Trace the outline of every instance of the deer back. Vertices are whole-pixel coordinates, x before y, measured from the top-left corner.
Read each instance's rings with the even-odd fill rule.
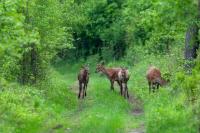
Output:
[[[89,69],[84,67],[82,68],[81,69],[78,75],[78,80],[85,80],[83,81],[89,80]]]
[[[160,70],[155,67],[150,67],[147,71],[146,76],[147,80],[151,82],[156,81],[160,81],[161,79],[161,74]]]
[[[151,67],[147,70],[146,77],[149,82],[154,83],[159,83],[160,85],[164,85],[168,82],[161,76],[161,73],[159,69],[153,66]]]

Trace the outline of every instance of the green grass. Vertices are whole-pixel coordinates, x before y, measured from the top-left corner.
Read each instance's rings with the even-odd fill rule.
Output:
[[[128,84],[129,88],[129,93],[136,98],[139,98],[141,102],[130,102],[119,95],[119,89],[117,85],[115,87],[115,91],[110,91],[110,83],[106,77],[95,73],[95,68],[96,64],[92,59],[88,61],[90,65],[90,79],[86,98],[79,100],[77,98],[78,89],[77,74],[82,63],[70,64],[63,61],[58,63],[52,67],[48,79],[35,86],[21,86],[15,83],[9,84],[0,94],[0,132],[23,133],[37,133],[56,132],[61,133],[65,132],[74,133],[125,133],[141,127],[144,124],[143,130],[150,133],[175,133],[193,133],[197,132],[196,126],[194,125],[192,111],[192,107],[187,104],[185,95],[181,90],[180,86],[176,82],[176,72],[181,71],[180,62],[176,55],[154,56],[152,55],[141,57],[141,61],[133,66],[125,62],[112,62],[106,65],[109,66],[128,66],[131,74],[131,77]],[[147,83],[145,77],[146,71],[150,64],[153,64],[161,69],[162,72],[167,73],[171,73],[171,81],[168,86],[160,88],[159,92],[154,94],[149,95]],[[139,106],[144,108],[144,115],[135,116],[132,111]]]
[[[142,122],[143,116],[137,117],[132,114],[133,107],[135,106],[129,103],[129,102],[119,95],[119,90],[118,86],[115,86],[115,90],[114,92],[110,90],[110,84],[107,78],[94,73],[94,67],[91,67],[91,72],[90,79],[88,87],[87,96],[84,100],[79,100],[78,106],[77,110],[65,115],[68,119],[69,124],[67,128],[69,132],[91,133],[95,132],[96,133],[100,133],[104,132],[109,133],[122,132],[126,132],[137,127],[139,127]],[[80,65],[75,65],[70,69],[69,65],[64,66],[64,68],[62,64],[60,68],[56,66],[58,72],[62,74],[62,79],[70,79],[66,81],[70,86],[68,87],[73,89],[71,90],[76,93],[78,92],[77,77],[77,73],[72,74],[68,71],[75,71],[73,70],[79,71]],[[65,73],[63,73],[63,69],[65,69]],[[66,68],[68,69],[66,73]]]
[[[122,132],[126,132],[135,128],[139,127],[143,120],[143,116],[140,117],[132,115],[132,111],[135,105],[129,103],[129,102],[119,95],[119,89],[116,85],[114,93],[110,89],[110,83],[106,78],[94,73],[94,66],[91,70],[90,80],[87,93],[89,95],[83,100],[78,100],[77,97],[78,88],[77,81],[77,73],[80,67],[80,64],[76,64],[72,66],[67,64],[61,63],[51,70],[49,79],[34,87],[26,86],[21,86],[17,84],[10,85],[0,93],[0,119],[0,132],[17,132],[21,133],[50,132],[52,131],[57,132],[78,132],[85,133],[83,132],[91,133],[95,132],[99,133],[104,132],[109,133]]]

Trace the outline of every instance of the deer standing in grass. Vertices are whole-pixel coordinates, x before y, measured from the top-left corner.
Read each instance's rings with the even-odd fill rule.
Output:
[[[103,63],[100,64],[98,64],[96,68],[96,72],[101,72],[106,75],[109,80],[110,80],[111,85],[110,89],[114,91],[114,82],[116,81],[120,87],[120,94],[123,95],[123,89],[124,87],[125,86],[126,89],[124,90],[127,90],[126,92],[126,96],[129,97],[128,92],[127,82],[128,82],[129,78],[128,70],[127,69],[117,68],[105,68]],[[123,84],[126,84],[124,85],[123,87]]]
[[[89,81],[89,67],[87,66],[82,66],[82,67],[78,75],[79,85],[79,92],[78,97],[80,100],[82,94],[82,98],[84,98],[87,94],[86,95],[87,85]]]
[[[150,66],[152,67],[149,67],[146,73],[146,77],[148,81],[149,89],[149,93],[150,93],[152,89],[154,93],[156,88],[158,90],[160,85],[161,86],[162,86],[166,84],[167,82],[161,75],[161,73],[159,69],[154,66]]]
[[[129,71],[127,69],[123,68],[121,68],[121,69],[118,73],[118,79],[121,85],[121,89],[122,93],[121,93],[124,97],[125,98],[129,98],[128,90],[127,83],[130,77],[129,75]]]

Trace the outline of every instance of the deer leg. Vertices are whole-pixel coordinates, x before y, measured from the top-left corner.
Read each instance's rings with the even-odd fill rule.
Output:
[[[154,94],[155,90],[155,87],[153,83],[152,87],[152,91]]]
[[[155,92],[156,87],[156,83],[154,83],[152,84],[153,92]]]
[[[122,97],[123,95],[125,99],[125,92],[126,94],[125,89],[124,83],[121,82],[122,88]]]
[[[83,100],[84,96],[84,83],[82,83],[81,86],[81,97]]]
[[[84,82],[82,92],[82,97],[84,100],[85,95],[85,91],[86,85]]]
[[[79,90],[78,99],[80,99],[81,92],[82,84],[83,83],[79,82]]]
[[[84,96],[88,95],[86,94],[87,86],[87,82],[85,83]]]
[[[89,77],[86,83],[86,85],[85,96],[88,95],[86,93],[89,80]]]
[[[129,98],[128,88],[127,91],[127,98]]]
[[[126,100],[127,96],[127,86],[125,82],[124,84],[124,97]]]
[[[109,81],[111,82],[111,90],[115,91],[114,90],[114,86],[113,88],[114,82],[113,80]]]
[[[159,83],[156,84],[157,90],[158,92],[159,89]]]
[[[120,86],[120,91],[122,97],[123,94],[123,86],[121,81]]]
[[[126,85],[126,93],[128,99],[129,97],[129,96],[127,84]]]
[[[122,96],[122,83],[119,81],[117,81],[118,84],[120,88],[120,93]]]
[[[126,87],[124,85],[123,90],[123,95],[126,100]]]
[[[151,92],[151,82],[148,82],[149,88],[149,95]]]
[[[87,84],[86,83],[85,94],[84,93],[85,97],[87,95],[86,92],[87,88]]]
[[[83,93],[83,99],[85,97],[87,84],[85,83],[84,82]]]
[[[86,83],[85,95],[86,96],[87,95],[86,90],[87,92],[87,87],[88,83]]]

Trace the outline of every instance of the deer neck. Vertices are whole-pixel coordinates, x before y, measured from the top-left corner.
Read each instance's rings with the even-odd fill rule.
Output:
[[[102,72],[104,74],[109,78],[110,77],[108,72],[106,68],[104,66]]]

